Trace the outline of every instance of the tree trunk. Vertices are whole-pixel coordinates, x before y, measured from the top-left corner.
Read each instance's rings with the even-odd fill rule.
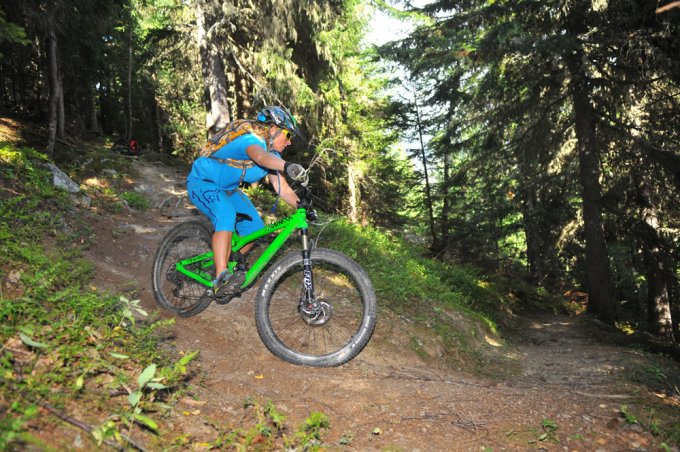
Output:
[[[347,171],[348,173],[348,195],[349,209],[348,216],[351,222],[354,224],[358,223],[359,215],[358,207],[360,203],[359,186],[357,178],[356,170],[353,164],[349,162]]]
[[[590,100],[585,71],[582,65],[583,53],[580,49],[566,58],[571,77],[570,87],[573,106],[579,163],[580,180],[582,188],[582,203],[584,226],[588,299],[588,311],[607,323],[614,324],[614,306],[612,295],[608,254],[601,211],[601,199],[600,170],[596,134],[596,121]]]
[[[348,124],[347,100],[346,92],[344,86],[342,79],[338,76],[335,78],[338,84],[338,88],[340,99],[340,111],[342,120],[342,124]]]
[[[659,222],[656,205],[648,183],[647,184],[642,176],[638,181],[638,193],[641,203],[641,220],[643,228],[642,243],[643,256],[647,283],[647,311],[648,329],[650,333],[670,339],[674,339],[669,292],[669,286],[672,275],[664,266],[664,253],[662,249],[663,240],[659,232]]]
[[[423,128],[418,101],[417,93],[414,93],[414,104],[416,116],[416,125],[418,132],[420,147],[420,156],[423,169],[425,184],[425,201],[428,213],[428,221],[432,243],[433,244],[438,242],[436,231],[432,194],[428,170],[428,164],[424,141],[423,134]]]
[[[536,222],[536,194],[531,182],[525,189],[522,212],[523,216],[523,227],[526,239],[527,255],[527,259],[529,270],[532,280],[539,284],[545,279],[546,275],[542,250],[546,246],[540,235]]]
[[[214,133],[223,128],[231,121],[228,103],[228,89],[223,59],[220,49],[215,41],[215,27],[219,24],[217,19],[220,15],[220,3],[209,0],[196,0],[197,35],[204,85],[204,99],[207,111],[206,126],[210,134]]]
[[[238,118],[244,118],[253,113],[251,99],[251,87],[249,83],[249,80],[236,64],[234,64],[234,68],[233,75],[234,73],[235,92],[236,114]]]
[[[109,95],[109,90],[106,88],[111,85],[107,85],[107,81],[106,80],[101,83],[100,92],[96,99],[98,106],[98,111],[100,112],[99,119],[99,127],[102,133],[105,134],[107,133],[109,128],[108,121],[107,112],[105,108],[107,103],[106,101]]]
[[[58,103],[59,89],[59,80],[57,59],[57,39],[54,27],[54,13],[50,12],[48,18],[48,44],[49,76],[50,83],[49,106],[48,139],[46,152],[51,158],[54,154],[54,148],[56,140],[57,128]]]
[[[537,194],[539,183],[539,158],[537,152],[542,146],[541,141],[535,142],[531,141],[520,150],[518,166],[520,173],[520,184],[519,191],[521,199],[522,227],[525,234],[528,271],[531,279],[538,284],[542,284],[547,276],[546,261],[545,257],[548,253],[546,238],[540,234],[540,215],[537,211],[539,203]],[[505,195],[512,201],[514,193],[509,192]]]
[[[132,96],[132,72],[133,50],[133,36],[132,25],[130,25],[129,31],[128,54],[127,88],[127,99],[126,106],[127,104],[126,138],[128,144],[131,141],[133,134]]]
[[[99,131],[99,127],[97,117],[96,87],[91,87],[88,92],[89,114],[89,122],[88,126],[90,131],[95,132],[95,133]]]
[[[60,140],[65,138],[65,117],[64,98],[63,79],[62,74],[59,74],[58,79],[58,103],[57,126],[57,136]]]
[[[440,216],[440,225],[441,231],[439,243],[433,244],[435,251],[442,251],[447,248],[450,240],[449,236],[450,234],[448,217],[449,219],[449,187],[451,186],[450,175],[450,164],[449,162],[450,158],[448,152],[444,154],[442,159],[443,163],[443,169],[442,180],[440,185],[442,191],[441,195],[442,205]]]
[[[162,119],[163,112],[158,101],[158,97],[156,89],[154,88],[153,94],[153,120],[156,138],[155,149],[159,151],[163,151],[164,141]],[[156,87],[158,86],[157,79],[158,77],[156,72],[152,71],[151,75],[153,82],[154,87]]]
[[[154,95],[154,115],[156,134],[156,142],[157,150],[162,151],[164,146],[163,129],[161,119],[162,111],[157,100]]]
[[[648,290],[648,301],[647,305],[648,323],[648,329],[653,334],[674,340],[673,328],[670,305],[669,294],[669,282],[665,270],[660,262],[659,249],[655,247],[645,251],[646,274]]]

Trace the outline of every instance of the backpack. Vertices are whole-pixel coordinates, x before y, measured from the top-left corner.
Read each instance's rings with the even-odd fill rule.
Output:
[[[228,124],[220,131],[210,137],[207,142],[199,151],[199,156],[210,156],[221,148],[240,136],[253,132],[253,120],[239,120]]]

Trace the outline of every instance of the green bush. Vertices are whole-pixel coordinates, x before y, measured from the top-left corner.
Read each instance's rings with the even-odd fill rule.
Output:
[[[148,198],[143,195],[133,191],[131,192],[125,192],[121,194],[121,198],[125,200],[131,208],[142,211],[146,210],[150,207],[150,202]]]

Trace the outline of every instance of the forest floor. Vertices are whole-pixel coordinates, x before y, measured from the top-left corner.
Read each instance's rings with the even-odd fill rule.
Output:
[[[269,399],[286,418],[286,425],[293,430],[314,411],[322,412],[330,419],[330,427],[322,436],[325,449],[437,451],[466,450],[665,450],[660,437],[653,435],[656,406],[679,404],[678,393],[655,383],[652,369],[660,369],[651,356],[639,350],[616,345],[605,329],[581,316],[539,314],[518,319],[515,328],[504,332],[500,352],[516,361],[518,369],[510,374],[499,369],[497,379],[423,361],[409,344],[413,325],[381,308],[376,332],[365,350],[351,362],[338,368],[319,369],[296,366],[273,357],[261,342],[255,327],[253,308],[255,288],[226,305],[213,304],[197,317],[177,318],[166,346],[177,359],[180,352],[199,350],[201,355],[191,366],[198,369],[190,383],[191,391],[161,428],[187,437],[187,449],[200,449],[222,432],[245,424],[244,399],[263,404]],[[152,200],[152,208],[146,211],[127,210],[115,215],[82,209],[97,236],[96,245],[85,252],[96,266],[95,286],[120,293],[133,293],[149,312],[156,309],[150,281],[152,259],[162,236],[176,223],[187,219],[184,185],[185,168],[170,167],[160,163],[134,158],[138,176],[128,182]],[[629,413],[636,407],[649,414],[649,418],[634,419]],[[487,369],[485,375],[494,375],[494,369]]]

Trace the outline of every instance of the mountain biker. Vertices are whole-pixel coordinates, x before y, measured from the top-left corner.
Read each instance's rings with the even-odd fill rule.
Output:
[[[255,120],[245,120],[234,123],[246,133],[241,133],[209,155],[196,159],[187,178],[187,188],[190,201],[209,218],[214,227],[211,244],[213,252],[216,273],[213,282],[213,294],[220,298],[237,294],[245,280],[245,273],[239,270],[230,275],[227,268],[231,252],[232,234],[247,235],[263,228],[264,224],[249,198],[239,188],[242,182],[251,183],[267,179],[277,193],[286,203],[296,208],[299,198],[280,174],[282,170],[292,179],[300,179],[307,171],[299,164],[287,162],[281,158],[281,152],[291,144],[293,135],[302,136],[292,114],[282,107],[268,106],[259,111]],[[236,213],[244,214],[251,218],[236,223]],[[251,244],[240,251],[247,252]]]

